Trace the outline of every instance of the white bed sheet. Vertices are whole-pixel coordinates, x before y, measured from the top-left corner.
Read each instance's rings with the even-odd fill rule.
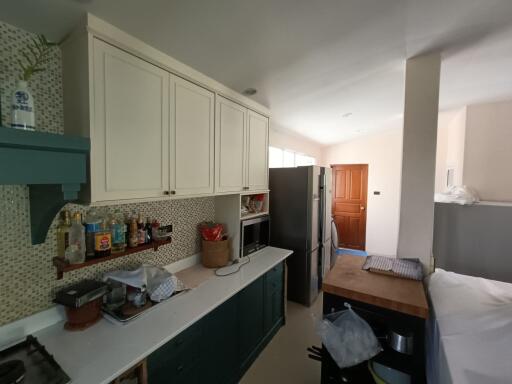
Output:
[[[499,384],[512,383],[512,284],[448,272],[441,269],[437,269],[429,278],[428,285],[432,316],[428,324],[427,352],[427,374],[429,384]]]

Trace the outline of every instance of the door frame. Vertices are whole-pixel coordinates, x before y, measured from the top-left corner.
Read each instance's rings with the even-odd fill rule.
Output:
[[[362,245],[361,250],[366,250],[367,225],[368,207],[368,188],[369,168],[369,164],[359,163],[339,163],[335,164],[330,164],[330,168],[333,170],[332,175],[332,181],[333,185],[332,192],[332,208],[331,206],[333,220],[338,231],[334,218],[335,216],[334,212],[335,206],[335,185],[336,179],[334,169],[334,167],[341,166],[359,166],[364,167],[365,177],[364,176],[365,184],[365,188],[363,189],[364,199],[364,218],[362,218],[364,225],[364,233]],[[338,233],[338,244],[335,246],[339,247],[340,240],[339,231]]]

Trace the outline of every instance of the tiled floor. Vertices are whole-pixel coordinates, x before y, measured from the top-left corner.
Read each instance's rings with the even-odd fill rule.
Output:
[[[320,346],[321,342],[315,332],[313,315],[320,318],[322,307],[322,296],[321,295],[310,309],[292,302],[288,302],[286,325],[280,330],[254,363],[242,379],[240,384],[320,384],[320,362],[308,359],[306,348],[312,345]]]

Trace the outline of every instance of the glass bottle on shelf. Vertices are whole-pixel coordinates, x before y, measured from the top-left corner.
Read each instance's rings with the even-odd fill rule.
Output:
[[[125,241],[125,226],[122,219],[120,212],[117,210],[112,216],[109,223],[110,227],[112,242],[112,253],[120,253],[125,251],[126,244]]]
[[[91,208],[88,212],[85,219],[86,239],[86,258],[95,258],[95,239],[96,233],[100,231],[101,221],[100,214],[96,208]]]
[[[73,216],[73,218],[69,232],[69,245],[65,253],[65,257],[67,261],[71,264],[76,264],[83,263],[85,260],[86,247],[85,240],[85,229],[82,223],[82,218],[80,213],[76,212]]]
[[[111,252],[112,242],[112,238],[110,230],[108,226],[107,219],[103,218],[100,226],[100,230],[95,233],[95,257],[103,257],[110,256]]]
[[[57,256],[64,258],[66,249],[69,244],[69,232],[71,225],[70,213],[67,209],[61,212],[61,219],[59,224],[57,228]]]
[[[146,221],[145,228],[145,243],[148,244],[152,242],[153,241],[152,230],[152,223],[150,218],[148,216]]]
[[[134,216],[130,219],[129,232],[129,239],[128,246],[132,248],[137,247],[138,245],[138,225],[137,220],[135,216]]]
[[[145,224],[142,217],[142,214],[139,213],[137,222],[138,236],[138,244],[141,245],[145,244],[146,242],[146,235]]]

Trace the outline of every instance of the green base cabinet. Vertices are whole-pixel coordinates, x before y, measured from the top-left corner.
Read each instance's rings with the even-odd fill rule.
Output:
[[[257,348],[264,336],[264,305],[265,301],[264,293],[265,279],[266,275],[264,275],[242,290],[237,296],[238,301],[237,304],[239,317],[238,328],[239,359],[243,370],[249,367],[254,353],[257,353]]]
[[[148,357],[148,381],[153,384],[197,384],[202,382],[197,369],[202,352],[200,347],[201,337],[201,333],[200,323],[196,323],[191,326]]]
[[[265,291],[264,295],[265,299],[264,315],[264,333],[267,334],[272,331],[273,328],[283,320],[284,312],[283,314],[284,302],[284,281],[283,264],[281,263],[276,266],[265,275]]]
[[[194,384],[198,383],[217,384],[234,384],[238,382],[260,353],[284,323],[284,270],[282,262],[231,298],[167,343],[148,357],[148,384]]]
[[[202,350],[200,366],[198,368],[201,373],[201,383],[219,384],[235,383],[238,376],[238,342],[236,328],[238,323],[237,302],[237,296],[230,299],[213,311],[200,321],[203,334],[201,350]]]

